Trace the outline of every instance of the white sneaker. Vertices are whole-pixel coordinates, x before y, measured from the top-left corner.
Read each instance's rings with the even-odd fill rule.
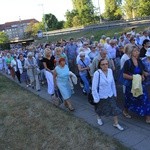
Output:
[[[103,123],[101,119],[97,119],[97,123],[101,126],[103,125]]]
[[[125,130],[124,129],[123,127],[118,124],[114,124],[113,126],[121,131]]]

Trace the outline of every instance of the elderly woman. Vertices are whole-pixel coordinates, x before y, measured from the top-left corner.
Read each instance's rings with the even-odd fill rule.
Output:
[[[36,90],[39,91],[40,91],[40,87],[38,75],[39,74],[39,70],[36,60],[33,56],[32,52],[29,52],[27,55],[27,60],[26,58],[24,66],[27,70],[27,74],[29,78],[30,82],[30,85],[33,89],[34,87],[34,83],[35,81]]]
[[[7,53],[6,62],[8,70],[7,74],[8,73],[9,75],[10,73],[13,78],[14,80],[15,78],[15,74],[14,70],[11,66],[11,62],[13,59],[13,58],[10,53]]]
[[[54,84],[53,75],[53,71],[55,67],[55,58],[52,54],[52,50],[48,48],[46,48],[44,54],[45,52],[45,57],[43,59],[43,63],[45,70],[45,76],[47,81],[48,87],[48,92],[52,97],[54,94]]]
[[[19,82],[20,84],[21,82],[21,75],[23,71],[22,65],[20,60],[18,59],[17,58],[15,54],[13,57],[14,58],[11,62],[11,66],[14,70],[15,71],[15,75],[16,75]]]
[[[59,63],[59,59],[61,58],[65,58],[66,65],[67,63],[68,65],[67,57],[65,53],[64,54],[61,47],[56,47],[55,50],[54,54],[55,58],[55,65],[58,65]]]
[[[27,74],[27,69],[25,67],[25,57],[24,59],[23,54],[20,54],[19,57],[20,62],[21,60],[22,68],[21,81],[21,82],[25,82],[26,83],[26,87],[30,86],[29,85],[29,80]]]
[[[139,52],[137,48],[138,47],[133,46],[132,49],[131,55],[131,59],[127,60],[124,65],[124,70],[123,77],[128,80],[129,84],[126,86],[125,91],[125,107],[129,110],[141,116],[145,116],[146,118],[146,123],[150,123],[150,101],[149,101],[147,93],[145,87],[141,81],[142,87],[138,90],[140,90],[137,96],[136,96],[132,90],[133,88],[133,82],[136,74],[137,75],[139,76],[137,77],[141,77],[137,80],[144,80],[144,67],[142,62],[139,58]]]
[[[59,90],[62,96],[64,101],[64,105],[71,111],[74,111],[74,108],[73,108],[71,103],[70,100],[72,93],[71,87],[69,83],[69,80],[70,74],[68,66],[65,63],[65,58],[60,58],[59,61],[59,65],[57,65],[54,71],[54,79],[55,83]]]
[[[90,82],[89,75],[90,77],[89,73],[90,67],[89,69],[90,61],[86,56],[85,58],[85,53],[83,52],[81,53],[80,54],[80,60],[77,62],[78,66],[79,74],[83,82],[84,87],[83,88],[83,92],[84,94],[88,94],[90,92],[90,88],[88,87],[90,87],[90,83],[88,82]]]
[[[94,58],[98,55],[98,51],[96,51],[96,47],[93,43],[91,46],[91,51],[88,55],[91,61],[92,62]]]
[[[114,120],[114,122],[113,126],[122,131],[123,130],[124,130],[118,122],[118,118],[117,116],[120,112],[120,111],[117,106],[116,103],[115,97],[117,96],[116,92],[116,88],[115,84],[112,70],[108,68],[108,61],[105,59],[101,59],[98,66],[99,68],[94,74],[93,78],[92,87],[92,93],[94,100],[95,104],[96,102],[95,109],[95,110],[98,116],[98,124],[100,125],[104,124],[103,123],[101,119],[101,116],[113,116]]]

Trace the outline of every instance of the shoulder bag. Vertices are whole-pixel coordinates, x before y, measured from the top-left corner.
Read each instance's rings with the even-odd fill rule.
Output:
[[[95,105],[98,104],[94,102],[94,97],[93,99],[92,90],[88,95],[88,101],[91,105]],[[100,72],[98,71],[99,74],[98,83],[97,91],[99,92],[99,88],[100,80]]]

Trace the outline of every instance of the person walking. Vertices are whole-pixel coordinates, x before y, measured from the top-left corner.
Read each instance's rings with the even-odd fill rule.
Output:
[[[70,74],[68,66],[65,64],[65,60],[66,62],[65,58],[60,58],[59,61],[59,65],[56,66],[54,70],[54,76],[55,86],[57,86],[62,96],[64,101],[64,105],[71,111],[72,111],[76,110],[73,108],[70,100],[72,93],[71,87],[69,81]]]
[[[140,58],[139,60],[139,50],[137,49],[138,48],[134,46],[132,47],[131,58],[125,62],[124,67],[123,77],[128,80],[129,83],[127,87],[126,85],[125,92],[125,104],[127,109],[141,116],[145,116],[146,118],[146,123],[150,123],[150,101],[149,101],[147,92],[145,86],[142,82],[145,79],[144,74],[145,69],[143,64],[141,60]],[[136,83],[140,82],[139,86],[138,87],[139,91],[135,93],[133,90],[134,86],[133,81],[136,80]],[[134,78],[137,77],[138,75],[138,78]]]
[[[98,118],[97,120],[99,125],[103,125],[103,123],[101,117],[104,116],[113,116],[114,122],[113,126],[119,130],[124,130],[124,129],[118,122],[118,116],[120,112],[120,111],[116,104],[116,99],[117,95],[116,92],[116,88],[115,84],[112,70],[109,68],[108,67],[108,60],[104,59],[101,59],[98,66],[99,68],[94,74],[92,84],[92,93],[94,100],[95,104],[96,102],[95,109],[96,114],[97,112]],[[98,84],[99,82],[99,86]]]
[[[38,74],[39,76],[39,70],[36,60],[33,56],[32,52],[29,52],[27,55],[27,59],[25,61],[25,65],[24,65],[27,70],[27,74],[29,78],[30,82],[30,86],[34,89],[34,86],[36,86],[36,90],[39,91],[40,91],[40,86],[39,79]]]
[[[45,76],[47,81],[48,87],[48,94],[52,95],[51,96],[51,98],[54,94],[54,84],[53,75],[53,71],[55,67],[55,58],[52,54],[52,50],[48,48],[46,48],[44,52],[45,54],[45,55],[43,59],[43,63],[45,70]]]
[[[14,58],[11,62],[11,66],[14,70],[15,71],[15,75],[16,75],[19,82],[20,84],[21,82],[21,75],[23,71],[22,65],[20,60],[18,59],[17,58],[15,54],[13,57]]]

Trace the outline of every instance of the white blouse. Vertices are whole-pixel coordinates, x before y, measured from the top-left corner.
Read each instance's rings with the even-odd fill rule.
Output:
[[[101,69],[100,69],[96,71],[95,72],[93,77],[92,86],[92,93],[94,100],[95,103],[97,103],[101,100],[99,99],[105,99],[109,97],[115,96],[115,97],[117,96],[116,92],[116,88],[115,84],[112,70],[108,68],[108,70],[107,77],[104,73]],[[99,78],[99,71],[100,73],[100,80],[97,78]],[[99,85],[98,84],[98,79],[100,82],[99,81]],[[99,92],[98,90],[98,86],[99,86]]]

